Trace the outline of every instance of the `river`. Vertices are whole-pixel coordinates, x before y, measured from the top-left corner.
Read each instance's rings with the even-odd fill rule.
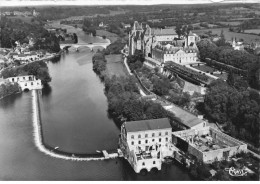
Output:
[[[119,129],[112,120],[107,117],[107,101],[104,92],[104,86],[96,75],[92,69],[92,54],[88,48],[80,48],[80,52],[71,51],[62,55],[59,61],[55,62],[49,62],[48,65],[52,80],[49,87],[44,88],[40,97],[40,106],[44,143],[53,147],[58,146],[60,150],[75,153],[93,153],[98,150],[117,148]],[[150,174],[143,176],[135,174],[130,165],[123,159],[116,159],[101,161],[85,161],[80,162],[64,160],[51,157],[40,152],[35,146],[33,137],[32,114],[32,92],[25,93],[12,95],[0,100],[0,144],[1,148],[0,155],[0,179],[3,180],[190,180],[188,174],[180,167],[176,165],[167,165],[163,166],[162,170],[155,174]],[[91,42],[103,42],[104,40],[87,36],[81,31],[77,29],[77,33],[79,37],[80,42],[91,40]]]

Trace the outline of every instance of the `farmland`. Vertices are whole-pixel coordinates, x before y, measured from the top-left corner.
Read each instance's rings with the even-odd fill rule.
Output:
[[[221,24],[226,25],[229,26],[227,25],[233,26],[237,26],[241,24],[241,22],[239,21],[231,21],[229,22],[218,22]]]
[[[252,29],[246,30],[243,32],[247,33],[258,34],[260,34],[260,28],[258,29]]]
[[[250,43],[258,40],[258,41],[260,40],[260,36],[256,35],[245,34],[241,33],[230,32],[228,29],[229,28],[217,28],[215,29],[207,29],[199,30],[195,30],[192,32],[199,34],[197,35],[201,35],[205,32],[212,31],[212,34],[216,34],[220,35],[221,33],[221,31],[222,29],[226,40],[230,41],[231,40],[233,39],[231,38],[236,38],[237,40],[242,39],[245,41],[243,42]]]

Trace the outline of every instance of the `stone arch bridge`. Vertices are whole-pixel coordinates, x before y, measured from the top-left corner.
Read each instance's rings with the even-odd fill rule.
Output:
[[[92,51],[94,47],[103,47],[105,50],[110,43],[77,43],[73,44],[73,43],[71,44],[60,44],[60,48],[62,49],[72,47],[76,49],[77,52],[79,48],[82,47],[86,47],[91,49]]]

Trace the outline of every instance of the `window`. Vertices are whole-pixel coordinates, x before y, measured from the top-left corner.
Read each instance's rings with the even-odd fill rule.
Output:
[[[155,133],[152,133],[152,137],[156,136],[155,135]]]
[[[138,138],[141,138],[141,135],[139,133]]]
[[[161,142],[161,138],[159,138],[159,142]]]
[[[145,166],[145,162],[143,162],[142,165]]]
[[[134,145],[134,142],[132,140],[132,145]]]
[[[138,141],[138,144],[141,144],[141,141]]]
[[[161,132],[159,132],[159,136],[161,136]]]
[[[145,138],[149,137],[148,136],[148,134],[145,134]]]
[[[153,143],[155,140],[156,139],[152,139]]]
[[[165,139],[167,143],[168,139],[168,138]]]
[[[134,135],[133,136],[132,134],[131,139],[134,139]]]
[[[145,140],[146,145],[148,142],[148,140]]]
[[[33,85],[33,82],[31,82],[31,85]]]
[[[156,164],[156,161],[153,161],[153,164]]]
[[[168,132],[165,132],[165,135],[168,135]]]

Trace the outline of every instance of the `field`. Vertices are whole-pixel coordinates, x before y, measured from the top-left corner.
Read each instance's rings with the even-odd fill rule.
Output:
[[[237,21],[232,21],[228,22],[217,22],[224,25],[237,26],[241,24],[241,22]]]
[[[107,55],[106,57],[107,63],[106,67],[107,66],[106,70],[107,74],[111,77],[114,75],[119,76],[125,76],[127,75],[127,71],[124,65],[122,55],[120,54],[116,54],[118,55]]]
[[[197,30],[193,30],[193,32],[199,34],[197,35],[202,35],[203,33],[208,31],[212,31],[212,34],[216,34],[220,35],[221,34],[221,30],[223,30],[225,38],[227,41],[231,41],[233,39],[231,38],[236,38],[237,40],[242,39],[245,41],[243,42],[249,43],[253,42],[258,41],[260,40],[260,36],[256,35],[245,34],[241,33],[229,32],[228,28],[217,28],[215,29],[209,29]]]
[[[248,29],[250,30],[246,30],[243,32],[247,33],[260,34],[260,29]]]
[[[118,36],[116,34],[103,30],[96,30],[96,35],[98,36],[102,36],[100,37],[105,36],[106,36],[106,38],[110,40],[112,44],[114,42],[118,39]]]

